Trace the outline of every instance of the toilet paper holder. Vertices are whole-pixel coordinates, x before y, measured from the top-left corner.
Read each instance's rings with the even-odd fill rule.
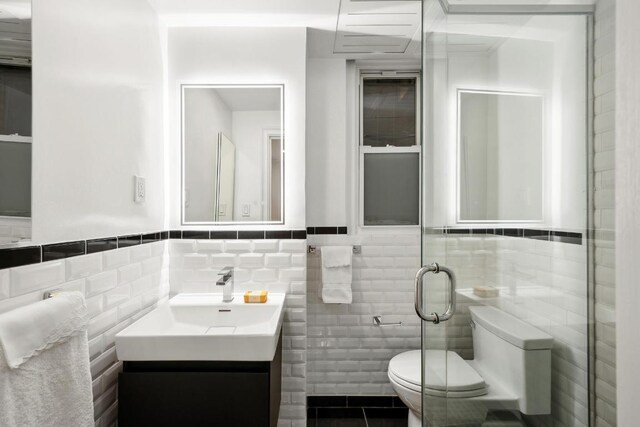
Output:
[[[403,326],[403,321],[387,323],[382,322],[382,316],[380,315],[376,315],[378,316],[373,316],[373,325],[375,326],[382,327],[399,326]]]

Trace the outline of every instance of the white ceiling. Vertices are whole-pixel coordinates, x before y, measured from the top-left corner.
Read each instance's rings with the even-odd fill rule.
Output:
[[[193,26],[206,25],[229,26],[264,26],[305,27],[329,29],[335,29],[340,0],[147,0],[168,26]]]
[[[231,111],[280,111],[281,107],[281,92],[280,88],[251,87],[233,87],[222,88],[221,87],[209,89],[216,92]]]
[[[421,27],[421,13],[422,1],[415,0],[176,0],[148,0],[158,13],[162,21],[169,26],[261,26],[308,27],[308,53],[310,57],[326,57],[337,56],[355,59],[377,59],[416,60],[420,58]],[[446,21],[446,28],[427,27],[427,32],[447,33],[449,48],[463,52],[478,52],[490,50],[501,43],[505,38],[514,35],[529,18],[525,16],[450,15]],[[517,8],[531,6],[540,10],[559,6],[582,7],[595,4],[595,0],[427,0],[426,7],[441,10],[440,1],[458,12],[481,7]],[[554,37],[549,28],[540,30],[540,34],[530,34],[532,38]],[[427,16],[425,26],[431,24]]]

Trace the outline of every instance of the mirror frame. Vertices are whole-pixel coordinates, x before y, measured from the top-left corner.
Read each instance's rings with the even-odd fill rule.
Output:
[[[285,145],[284,129],[285,106],[284,102],[285,98],[285,84],[279,84],[197,84],[181,83],[180,88],[180,141],[181,146],[180,153],[181,175],[180,190],[180,222],[182,226],[209,226],[269,225],[284,225],[285,221],[285,157],[286,152]],[[186,221],[184,208],[185,200],[185,130],[184,126],[185,110],[185,91],[189,89],[200,89],[231,88],[275,88],[280,89],[280,133],[282,152],[281,183],[281,219],[276,221]],[[260,183],[262,188],[265,183]]]
[[[545,164],[545,159],[547,155],[547,133],[546,126],[547,120],[546,116],[547,112],[545,95],[543,93],[503,90],[457,88],[456,99],[456,160],[456,176],[455,174],[456,185],[455,216],[457,224],[528,224],[541,224],[545,223],[547,215],[547,178]],[[462,141],[461,140],[461,96],[465,93],[472,93],[500,95],[534,97],[539,98],[541,102],[542,137],[541,144],[541,217],[537,219],[519,219],[515,220],[485,219],[486,220],[474,219],[470,220],[461,218],[461,187],[462,183],[461,176],[462,169],[461,164]]]

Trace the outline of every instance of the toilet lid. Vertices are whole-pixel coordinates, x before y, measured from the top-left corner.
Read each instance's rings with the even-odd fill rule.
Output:
[[[444,392],[462,392],[467,397],[481,395],[486,393],[486,384],[482,377],[454,351],[446,351],[446,359],[444,350],[425,350],[425,391],[430,390]],[[389,373],[401,381],[407,386],[419,391],[421,387],[421,350],[416,350],[403,353],[396,356],[389,362]]]

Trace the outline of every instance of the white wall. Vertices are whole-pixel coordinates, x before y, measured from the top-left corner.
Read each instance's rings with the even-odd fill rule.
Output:
[[[168,32],[168,81],[167,85],[169,108],[168,112],[169,128],[168,154],[170,161],[169,179],[170,211],[170,227],[180,226],[180,84],[284,84],[284,128],[286,153],[285,158],[285,229],[305,228],[305,94],[306,32],[304,28],[178,27],[169,27]],[[270,227],[261,225],[256,227],[262,229]],[[279,225],[271,228],[283,228]]]
[[[395,354],[420,347],[420,326],[413,307],[413,279],[420,264],[420,230],[416,227],[364,229],[357,226],[358,202],[357,184],[358,180],[358,74],[354,63],[340,59],[309,58],[307,62],[307,225],[312,226],[349,226],[349,235],[308,235],[308,243],[314,245],[362,245],[362,254],[353,256],[353,304],[324,304],[321,299],[320,255],[307,256],[308,358],[307,394],[312,395],[371,395],[394,394],[386,374],[387,363]],[[400,328],[380,328],[373,326],[373,315],[383,315],[385,322],[404,321],[407,326]],[[383,69],[393,68],[395,63],[377,64]]]
[[[99,2],[33,0],[33,88],[34,92],[33,115],[33,240],[40,243],[123,234],[163,228],[164,215],[164,190],[162,108],[162,66],[160,40],[156,14],[146,2],[122,0]],[[133,204],[133,175],[146,177],[146,204]]]
[[[217,188],[217,172],[218,138],[220,131],[232,140],[232,112],[219,96],[215,89],[195,88],[184,90],[184,102],[185,120],[183,126],[185,138],[185,150],[184,154],[185,170],[185,192],[188,196],[188,207],[185,202],[185,220],[190,221],[213,221],[215,217],[215,210],[214,206]]]
[[[640,335],[637,328],[638,310],[640,303],[640,288],[637,281],[640,276],[640,264],[637,259],[640,252],[640,224],[637,217],[640,206],[640,146],[637,141],[640,130],[640,82],[638,78],[640,71],[640,28],[636,19],[640,14],[640,3],[635,0],[617,0],[616,5],[616,61],[615,65],[616,103],[616,146],[615,161],[616,173],[615,210],[617,259],[616,260],[616,292],[618,415],[618,425],[623,426],[637,425],[638,416],[638,403],[640,399],[640,365],[638,361],[640,353]]]
[[[265,156],[267,152],[267,142],[264,131],[269,130],[279,130],[281,125],[280,111],[234,111],[232,115],[232,141],[236,148],[234,210],[233,217],[235,221],[263,221],[268,217],[264,215],[263,202],[266,206],[266,200],[263,196],[264,185],[266,181],[265,168]],[[243,205],[250,205],[250,217],[242,217]]]
[[[342,226],[348,223],[347,195],[349,194],[346,183],[347,177],[348,151],[346,122],[347,118],[346,63],[344,59],[330,59],[308,58],[307,63],[307,136],[306,167],[307,173],[306,188],[308,196],[306,201],[307,211],[307,224],[311,226]]]
[[[395,395],[387,376],[388,363],[392,357],[401,352],[420,348],[420,322],[414,311],[413,298],[414,285],[413,279],[420,263],[420,232],[405,230],[389,235],[378,234],[337,236],[327,235],[308,235],[309,244],[321,247],[327,245],[361,245],[362,253],[353,257],[353,304],[324,304],[321,298],[321,254],[309,255],[307,261],[308,271],[307,280],[308,340],[307,394],[312,395]],[[384,322],[403,322],[405,326],[381,328],[373,325],[373,318],[382,314]]]

